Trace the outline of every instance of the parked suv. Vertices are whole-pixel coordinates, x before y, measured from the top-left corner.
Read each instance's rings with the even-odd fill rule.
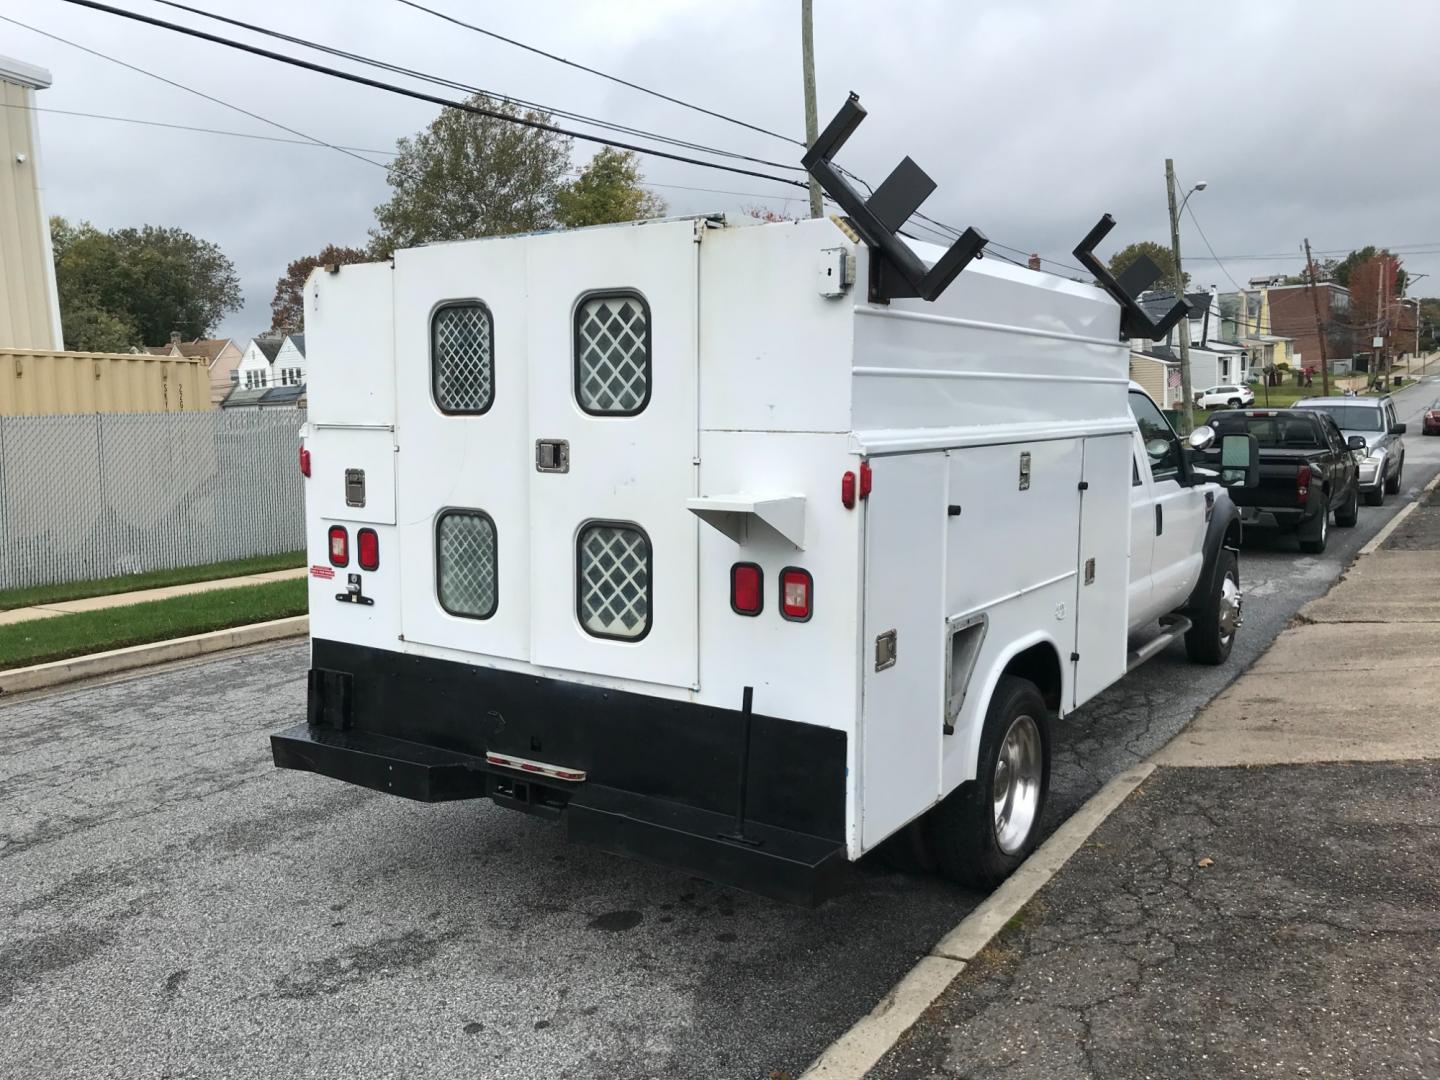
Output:
[[[1386,494],[1397,494],[1401,488],[1405,448],[1401,437],[1406,431],[1406,425],[1397,421],[1393,400],[1388,395],[1374,398],[1344,397],[1308,398],[1297,401],[1292,408],[1321,411],[1332,417],[1348,440],[1349,436],[1362,436],[1367,444],[1365,454],[1359,458],[1361,492],[1367,505],[1380,506]]]
[[[1196,392],[1196,405],[1201,408],[1239,408],[1250,405],[1256,399],[1253,391],[1244,386],[1231,384],[1215,386]]]

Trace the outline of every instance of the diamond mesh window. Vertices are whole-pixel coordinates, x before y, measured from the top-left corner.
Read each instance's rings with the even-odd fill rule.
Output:
[[[575,330],[576,368],[576,395],[581,408],[592,415],[634,415],[644,410],[650,396],[651,346],[649,306],[636,294],[608,294],[588,297],[577,307]]]
[[[578,614],[584,629],[594,636],[636,640],[645,636],[650,629],[651,571],[651,550],[648,536],[637,527],[606,523],[594,523],[582,529],[578,541]]]
[[[492,519],[484,512],[472,510],[447,510],[440,515],[436,528],[436,573],[438,598],[443,609],[453,615],[482,619],[491,617],[496,610],[498,599],[496,530]]]
[[[493,401],[493,321],[489,309],[479,301],[444,305],[432,315],[431,353],[433,394],[436,404],[443,412],[476,414],[487,412]]]

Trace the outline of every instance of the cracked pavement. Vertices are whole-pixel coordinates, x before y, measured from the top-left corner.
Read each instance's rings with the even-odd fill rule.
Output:
[[[291,643],[0,701],[0,1044],[6,1077],[38,1077],[435,1077],[755,1080],[781,1068],[795,1075],[861,1016],[980,899],[975,895],[871,857],[852,869],[849,892],[811,912],[567,844],[559,828],[482,802],[422,806],[271,766],[267,736],[303,716],[306,648]],[[1050,829],[1109,779],[1163,745],[1265,648],[1302,605],[1325,591],[1354,552],[1400,508],[1393,497],[1382,510],[1364,508],[1358,528],[1335,531],[1325,556],[1297,556],[1292,539],[1243,552],[1246,619],[1230,665],[1193,667],[1176,646],[1058,724]],[[1440,461],[1440,440],[1411,439],[1406,488],[1422,486]]]
[[[1432,762],[1160,769],[1100,828],[1062,870],[953,983],[910,1033],[867,1075],[873,1080],[1080,1078],[1440,1076],[1440,772]]]

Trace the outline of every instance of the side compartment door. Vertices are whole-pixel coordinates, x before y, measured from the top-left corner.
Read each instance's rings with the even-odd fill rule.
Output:
[[[872,458],[873,491],[866,501],[864,607],[861,666],[863,674],[862,750],[862,846],[868,850],[937,801],[940,790],[945,631],[944,591],[947,461],[943,452]]]
[[[1075,668],[1072,706],[1078,706],[1126,673],[1130,578],[1130,487],[1128,480],[1134,466],[1132,435],[1122,434],[1084,439],[1079,551],[1080,571],[1076,592]]]
[[[698,680],[698,520],[685,506],[698,489],[697,350],[699,243],[702,232],[693,220],[595,230],[581,247],[572,233],[531,237],[528,266],[529,445],[528,477],[531,542],[531,662],[553,668],[616,676],[680,687],[695,687]]]

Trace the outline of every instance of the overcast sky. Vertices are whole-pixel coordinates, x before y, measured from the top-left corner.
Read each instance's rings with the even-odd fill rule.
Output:
[[[1163,161],[1172,156],[1183,184],[1209,183],[1189,204],[1223,265],[1211,258],[1193,220],[1182,222],[1182,248],[1195,284],[1227,288],[1267,271],[1298,272],[1305,235],[1320,252],[1370,244],[1429,249],[1403,256],[1423,295],[1440,295],[1440,133],[1433,124],[1440,91],[1440,4],[1429,0],[1254,0],[1182,6],[1112,0],[885,4],[816,0],[816,48],[821,125],[856,90],[870,114],[840,160],[875,183],[908,153],[939,183],[924,212],[957,226],[974,224],[995,241],[1062,260],[1105,210],[1119,222],[1102,254],[1135,239],[1168,240]],[[170,130],[45,112],[40,118],[47,210],[106,228],[149,223],[179,226],[219,244],[238,268],[247,304],[221,330],[245,338],[269,325],[269,299],[286,262],[331,243],[360,245],[387,190],[384,170],[329,149]],[[632,0],[611,2],[426,0],[432,6],[600,69],[782,133],[803,134],[798,0]],[[391,0],[188,0],[192,5],[504,93],[779,161],[796,161],[796,147],[686,110],[446,23]],[[53,0],[0,0],[0,12],[331,143],[382,150],[433,120],[436,108]],[[291,138],[264,123],[10,23],[0,23],[0,52],[51,70],[55,86],[37,95],[39,106]],[[673,211],[730,210],[757,203],[801,213],[789,190],[749,178],[647,158],[646,175],[660,186]],[[215,30],[216,25],[146,0],[111,0],[118,6]],[[576,143],[577,164],[592,151]]]

